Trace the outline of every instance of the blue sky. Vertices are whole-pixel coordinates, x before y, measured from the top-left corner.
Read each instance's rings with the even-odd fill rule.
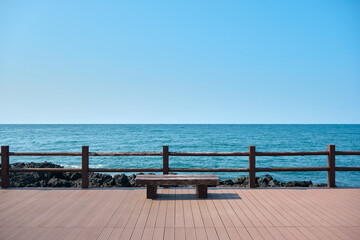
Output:
[[[0,123],[360,123],[360,1],[164,1],[11,1],[3,0],[0,4]]]

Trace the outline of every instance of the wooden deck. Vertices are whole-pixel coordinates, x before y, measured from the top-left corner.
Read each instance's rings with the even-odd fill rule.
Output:
[[[13,239],[19,240],[44,239],[62,240],[71,239],[96,239],[100,240],[109,239],[227,239],[360,239],[360,189],[263,189],[209,188],[209,199],[201,200],[195,198],[195,188],[181,188],[159,189],[159,199],[151,200],[145,198],[146,188],[124,188],[122,189],[10,189],[0,190],[0,240]]]

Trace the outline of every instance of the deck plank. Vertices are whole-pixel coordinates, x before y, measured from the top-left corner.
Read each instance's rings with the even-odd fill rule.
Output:
[[[197,239],[199,240],[203,239],[207,239],[206,231],[205,228],[201,227],[197,227],[199,228],[195,228],[196,236]]]
[[[185,221],[183,203],[183,197],[182,190],[178,188],[175,191],[175,199],[176,197],[175,206],[175,227],[183,228],[185,225]]]
[[[190,196],[195,197],[195,193],[194,195],[195,189],[191,188],[191,189],[186,188],[182,189],[182,195],[184,196],[183,200],[184,216],[184,226],[187,228],[194,228],[195,226],[194,222],[193,213],[191,205]],[[195,235],[195,230],[194,233]],[[194,197],[193,199],[195,199]]]
[[[250,227],[253,226],[258,226],[256,227],[263,226],[264,226],[260,220],[257,217],[245,203],[243,200],[243,197],[239,189],[229,189],[228,192],[231,193],[236,194],[241,197],[241,201],[234,201],[234,205],[238,205],[238,206],[241,210],[241,212],[239,211],[238,213],[244,213],[244,215],[246,215],[249,220],[248,222],[244,221],[246,222],[243,221],[245,226],[249,227],[247,224],[250,224]],[[242,220],[241,216],[238,217]]]
[[[134,196],[135,196],[136,192],[135,190],[128,190],[128,192],[126,195],[126,197],[127,201],[121,200],[121,198],[118,206],[115,210],[114,208],[114,213],[108,221],[105,226],[108,227],[115,227],[118,221],[123,217],[124,213],[124,212],[128,210],[128,206],[130,205],[132,201],[129,201],[129,199],[133,200]]]
[[[252,238],[247,229],[245,228],[236,228],[237,231],[242,240],[251,240]]]
[[[166,229],[165,227],[164,234],[164,239],[173,240],[175,239],[175,228],[173,227],[167,227]]]
[[[166,193],[169,194],[168,199],[168,200],[167,208],[165,225],[167,228],[171,228],[175,227],[175,189],[166,189]]]
[[[155,227],[153,235],[153,240],[160,240],[164,239],[164,232],[165,228],[163,227]]]
[[[100,234],[97,239],[98,240],[109,240],[110,238],[110,237],[115,229],[113,228],[102,228],[102,230]],[[117,237],[116,239],[118,239]],[[121,236],[121,233],[120,234]]]
[[[199,200],[197,200],[197,201],[204,225],[204,227],[210,228],[214,227],[214,224],[209,211],[206,202],[208,200],[201,199]]]
[[[216,228],[205,228],[207,236],[208,239],[211,240],[219,240],[219,238],[215,229]]]
[[[289,198],[285,196],[279,196],[279,194],[281,190],[277,191],[269,190],[271,191],[267,191],[270,197],[271,195],[272,201],[276,202],[282,206],[287,212],[289,214],[301,224],[300,226],[309,226],[307,227],[314,226],[319,226],[320,224],[309,216],[302,212],[302,208],[301,210],[297,205],[290,202]]]
[[[323,189],[250,189],[228,188],[209,188],[209,199],[196,199],[194,187],[190,188],[159,188],[159,198],[154,200],[146,199],[146,188],[100,189],[51,189],[47,190],[29,189],[0,189],[0,200],[6,207],[0,205],[0,240],[20,239],[35,240],[47,239],[58,240],[62,239],[67,240],[95,239],[100,240],[129,239],[271,239],[327,239],[331,240],[340,239],[350,240],[359,238],[360,232],[360,189]],[[14,199],[14,205],[10,205],[12,199]]]
[[[269,227],[274,226],[280,226],[284,225],[277,219],[282,219],[282,216],[277,213],[273,212],[271,212],[271,208],[267,207],[264,206],[263,202],[264,202],[262,198],[257,195],[254,196],[254,195],[249,192],[254,192],[263,191],[261,190],[255,190],[253,191],[242,191],[243,195],[251,202],[254,207],[258,209],[261,214],[267,219],[267,221],[271,223],[271,226],[269,225],[263,225]],[[277,216],[275,217],[274,218],[274,213]]]
[[[227,200],[223,200],[220,195],[221,192],[220,191],[212,190],[213,195],[212,193],[211,197],[212,201],[220,217],[223,224],[223,227],[220,228],[230,227],[234,227],[234,225],[228,214],[228,213],[221,202]]]

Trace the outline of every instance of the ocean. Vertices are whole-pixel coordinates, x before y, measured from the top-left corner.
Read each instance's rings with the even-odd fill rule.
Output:
[[[336,151],[360,151],[360,125],[345,125],[341,124],[327,125],[310,125],[286,124],[272,125],[262,124],[258,125],[236,124],[133,124],[95,125],[90,124],[30,125],[21,125],[1,124],[0,129],[0,145],[10,145],[10,152],[55,152],[59,151],[80,152],[83,145],[88,145],[91,152],[99,151],[103,152],[114,151],[162,151],[162,145],[169,145],[169,151],[178,152],[184,151],[199,152],[239,152],[248,151],[248,145],[256,145],[256,151],[327,151],[327,144],[336,144]],[[248,157],[179,157],[169,156],[170,167],[199,168],[223,168],[248,167]],[[90,167],[113,168],[162,167],[162,156],[152,157],[90,157]],[[327,156],[310,156],[266,157],[257,156],[256,161],[257,167],[316,167],[327,166]],[[271,172],[272,177],[280,181],[306,181],[310,180],[314,183],[327,183],[327,172]],[[28,157],[10,156],[10,163],[19,162],[38,162],[49,161],[67,167],[81,167],[81,157]],[[342,187],[360,187],[360,172],[336,172],[336,185]],[[360,167],[360,156],[336,156],[336,166],[343,166]],[[220,179],[231,179],[241,176],[246,176],[246,173],[216,173]],[[263,176],[267,173],[257,173],[257,176]]]

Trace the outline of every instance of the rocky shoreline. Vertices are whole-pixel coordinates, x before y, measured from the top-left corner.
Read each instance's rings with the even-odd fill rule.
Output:
[[[69,172],[65,173],[45,173],[23,172],[9,174],[10,187],[64,187],[81,188],[81,173],[73,173]],[[124,174],[118,174],[113,176],[108,174],[94,173],[89,173],[89,187],[94,188],[128,187],[140,187],[135,182],[136,175],[134,174],[128,176]],[[326,187],[326,184],[314,184],[310,181],[301,181],[281,182],[274,179],[269,175],[264,176],[266,177],[256,177],[256,187]],[[44,162],[42,163],[15,163],[10,165],[11,168],[63,168],[62,166],[49,162]],[[248,187],[248,177],[242,176],[233,180],[229,179],[221,181],[219,187]]]

